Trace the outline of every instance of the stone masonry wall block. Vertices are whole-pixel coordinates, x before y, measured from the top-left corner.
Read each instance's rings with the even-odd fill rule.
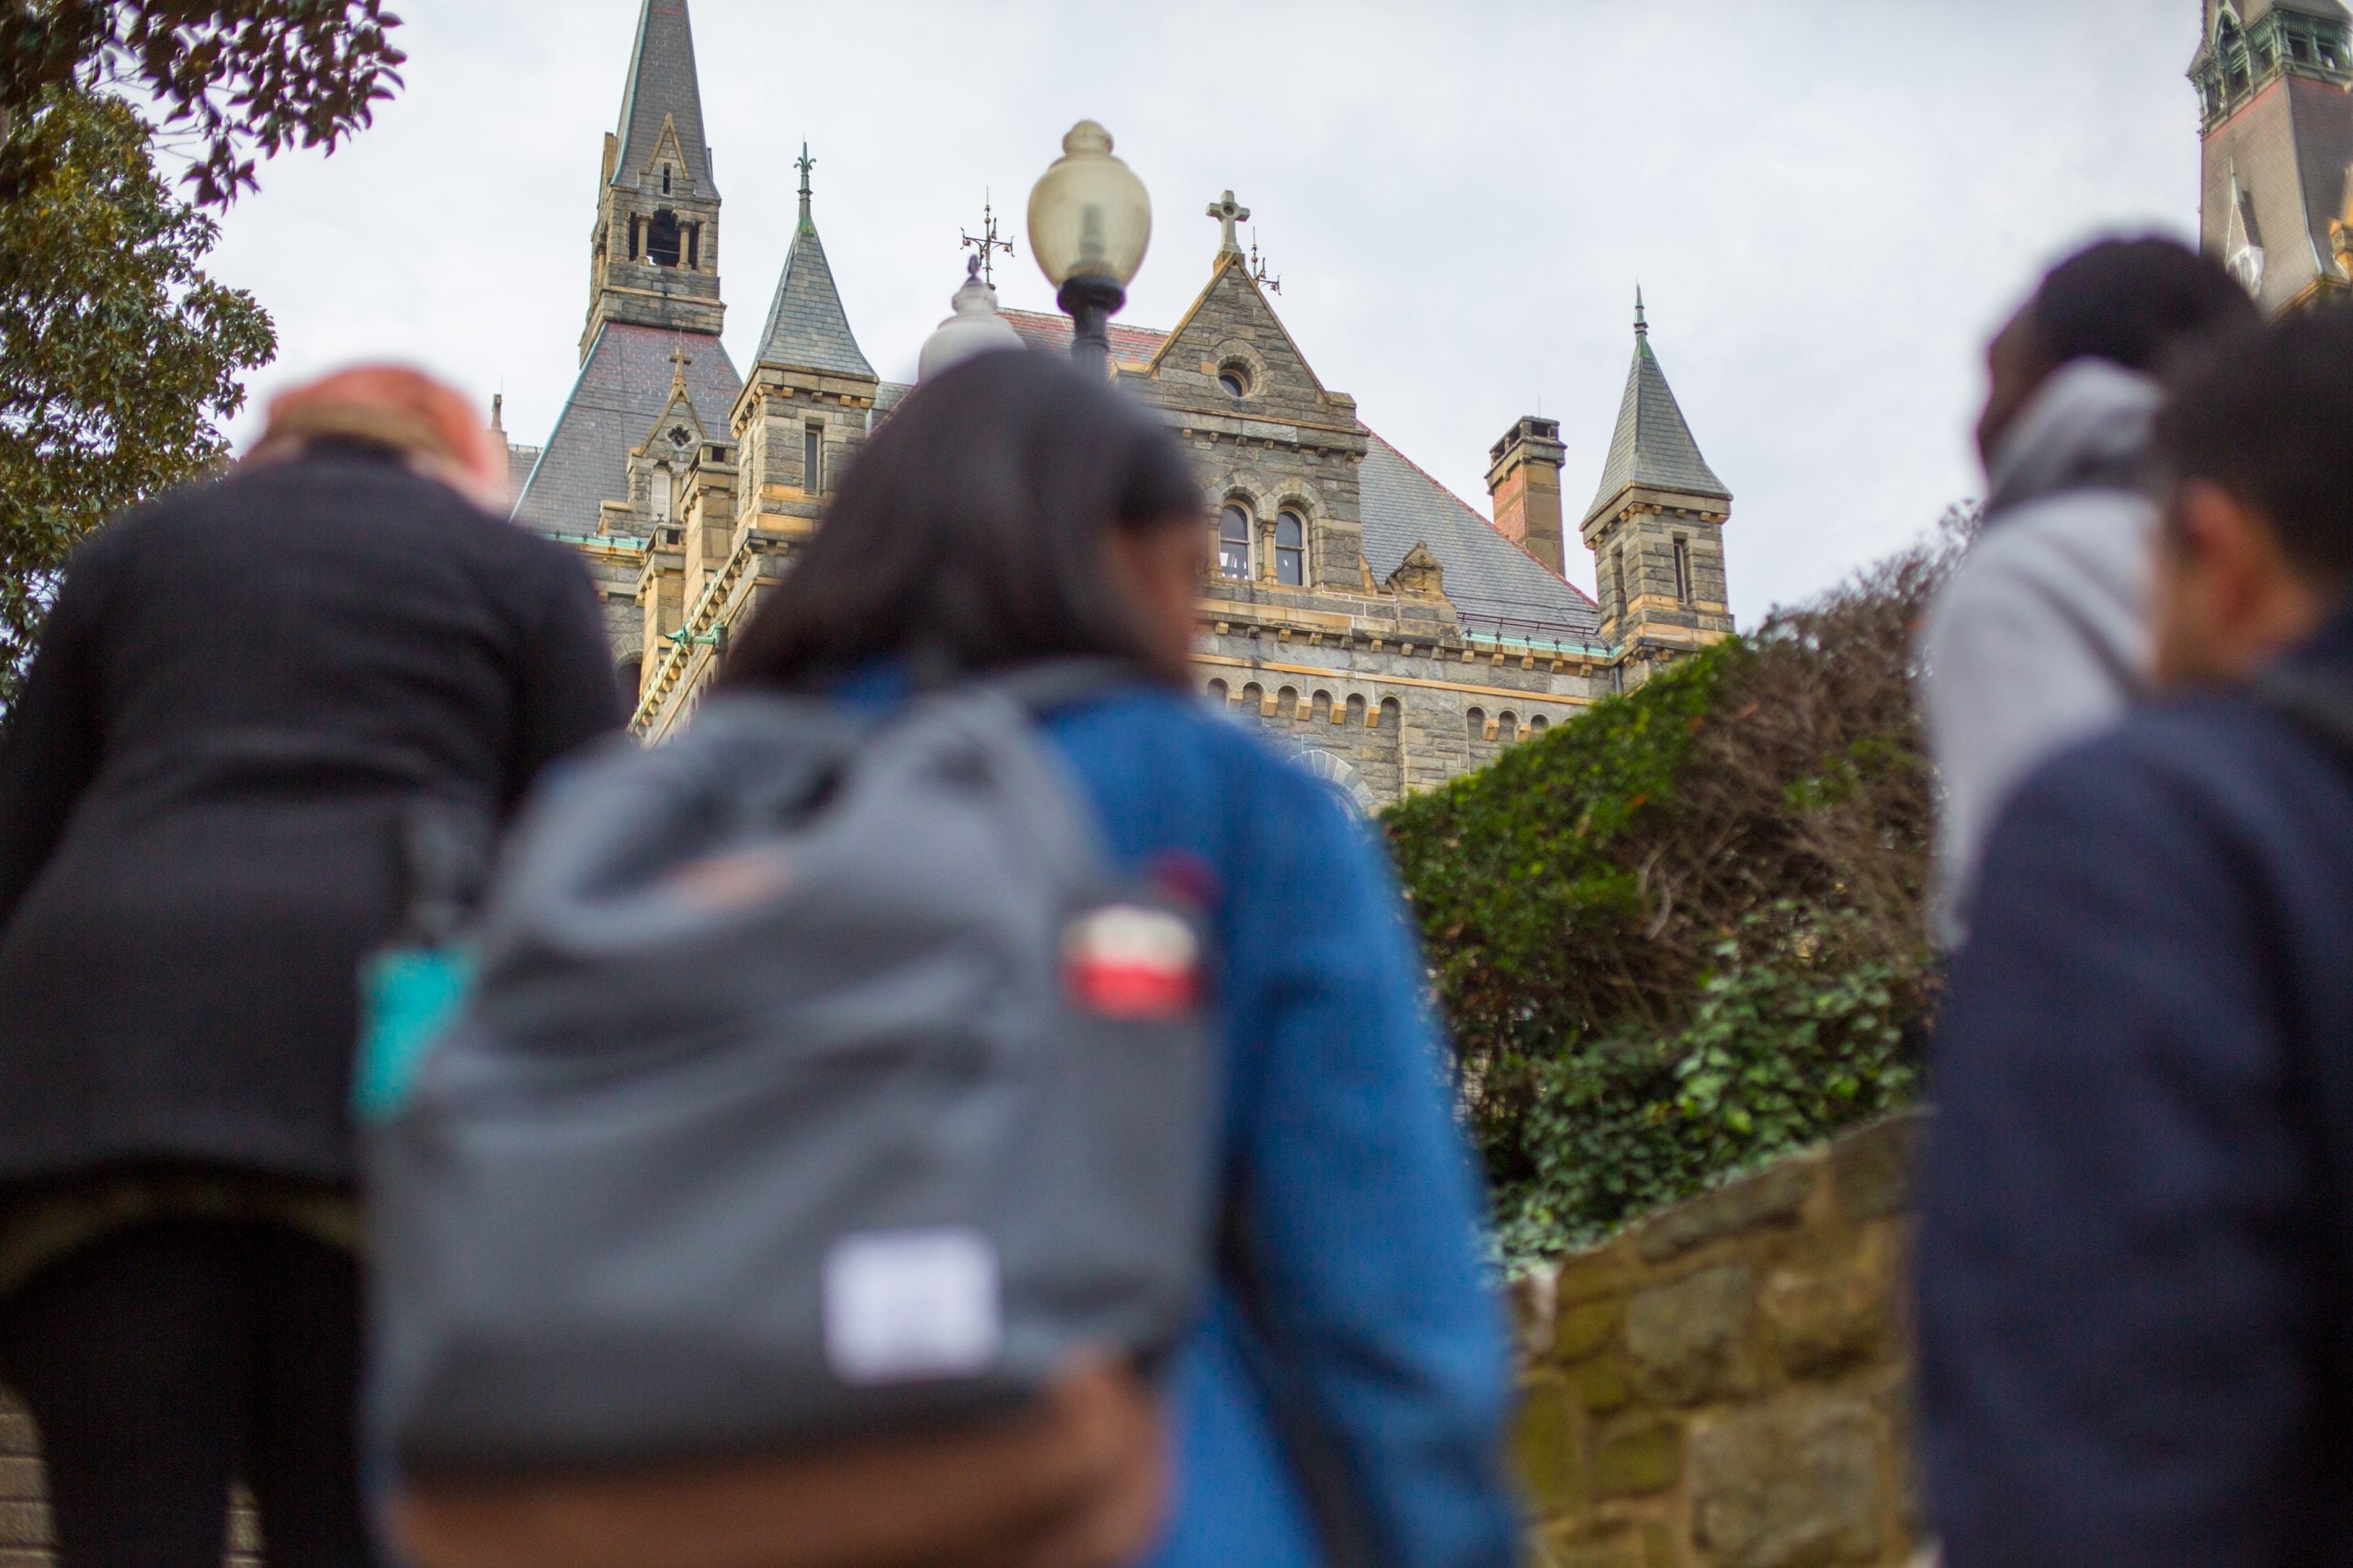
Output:
[[[1555,1380],[1532,1384],[1524,1392],[1517,1418],[1514,1448],[1527,1500],[1541,1515],[1581,1506],[1584,1494],[1574,1418],[1566,1389]]]
[[[1628,1307],[1627,1341],[1636,1388],[1646,1396],[1669,1405],[1688,1405],[1746,1392],[1755,1382],[1755,1369],[1746,1341],[1756,1284],[1750,1265],[1741,1262],[1708,1267],[1636,1294]]]
[[[1759,1293],[1760,1312],[1779,1363],[1791,1377],[1822,1377],[1864,1359],[1879,1348],[1889,1324],[1888,1304],[1896,1288],[1890,1277],[1888,1239],[1882,1228],[1860,1237],[1855,1245],[1773,1272]]]
[[[1826,1568],[1874,1561],[1881,1549],[1881,1513],[1878,1457],[1880,1432],[1864,1403],[1848,1398],[1793,1403],[1742,1413],[1704,1427],[1693,1438],[1691,1490],[1697,1538],[1725,1568]]]
[[[1592,1491],[1597,1497],[1620,1497],[1655,1494],[1671,1488],[1681,1476],[1683,1464],[1683,1429],[1678,1422],[1657,1419],[1631,1419],[1600,1428],[1595,1436],[1592,1462]]]

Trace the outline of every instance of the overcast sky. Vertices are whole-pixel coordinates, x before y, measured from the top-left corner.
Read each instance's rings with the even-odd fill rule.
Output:
[[[795,218],[793,156],[805,134],[815,156],[816,215],[855,332],[882,375],[904,381],[962,272],[957,242],[991,188],[1021,252],[996,273],[1007,305],[1052,308],[1018,232],[1027,192],[1076,118],[1102,119],[1154,199],[1154,239],[1123,320],[1171,326],[1207,278],[1218,235],[1203,207],[1227,186],[1251,209],[1285,321],[1326,386],[1356,395],[1364,420],[1483,512],[1486,448],[1523,412],[1562,420],[1572,529],[1597,483],[1628,365],[1632,290],[1645,288],[1654,345],[1704,451],[1736,497],[1726,538],[1734,608],[1744,622],[1817,590],[1915,533],[1979,483],[1966,434],[1980,391],[1979,344],[2044,264],[2099,231],[2196,228],[2195,0],[1692,0],[1668,8],[1609,0],[1191,3],[1089,0],[693,0],[704,110],[725,211],[722,259],[733,357],[746,369]],[[255,392],[359,355],[414,358],[505,404],[515,439],[543,440],[576,369],[602,134],[615,124],[639,0],[399,0],[407,89],[339,153],[282,156],[227,219],[216,272],[256,293],[278,322],[283,350]],[[1573,547],[1570,574],[1590,590],[1591,560]]]

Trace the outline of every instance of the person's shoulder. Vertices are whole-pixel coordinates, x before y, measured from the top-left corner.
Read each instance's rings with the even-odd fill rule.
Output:
[[[2115,725],[2057,752],[2020,786],[2010,814],[2070,836],[2143,830],[2158,823],[2182,833],[2213,832],[2260,815],[2290,778],[2307,772],[2317,757],[2290,719],[2244,692],[2212,692],[2178,697],[2134,707]]]
[[[1957,562],[1937,605],[1945,613],[1985,604],[2010,605],[2020,592],[2065,591],[2092,581],[2104,589],[2143,584],[2151,568],[2150,551],[2156,526],[2156,511],[2144,496],[2120,491],[2081,491],[2052,495],[2020,505],[1989,526]]]

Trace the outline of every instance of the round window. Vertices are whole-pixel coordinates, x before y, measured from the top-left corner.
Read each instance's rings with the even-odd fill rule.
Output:
[[[1238,400],[1247,396],[1250,390],[1250,381],[1247,368],[1237,362],[1226,364],[1219,372],[1219,383],[1228,395]]]

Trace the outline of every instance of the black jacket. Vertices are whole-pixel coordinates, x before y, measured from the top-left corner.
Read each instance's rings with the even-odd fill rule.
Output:
[[[1925,1468],[1949,1568],[2353,1565],[2353,764],[2284,713],[2245,696],[2214,695],[2154,708],[2052,763],[2020,789],[1992,838],[1969,941],[1956,961],[1935,1070],[1938,1113],[1924,1173],[1919,1252]],[[2290,666],[2353,688],[2353,617],[2302,649]]]
[[[597,605],[581,566],[561,547],[496,518],[375,449],[340,444],[180,493],[112,522],[88,540],[69,567],[0,756],[0,1182],[62,1176],[127,1159],[192,1160],[338,1181],[353,1175],[347,1096],[357,1028],[356,967],[399,919],[403,823],[425,801],[500,822],[549,760],[620,723],[619,696]]]

